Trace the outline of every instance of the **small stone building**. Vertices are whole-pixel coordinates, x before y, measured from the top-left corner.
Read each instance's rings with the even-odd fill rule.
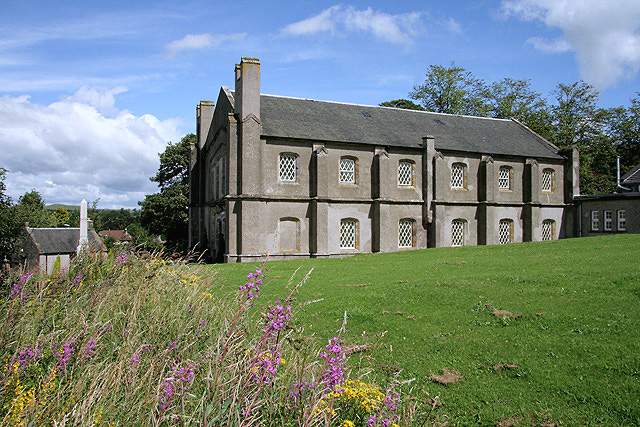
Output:
[[[211,251],[216,261],[235,262],[260,260],[266,253],[273,259],[312,257],[336,257],[365,252],[385,252],[421,248],[550,240],[573,236],[573,196],[579,194],[579,162],[577,149],[562,151],[515,120],[493,119],[266,95],[260,93],[260,65],[258,59],[244,58],[235,70],[235,91],[222,86],[216,103],[202,100],[197,109],[197,144],[191,148],[190,172],[189,243]]]

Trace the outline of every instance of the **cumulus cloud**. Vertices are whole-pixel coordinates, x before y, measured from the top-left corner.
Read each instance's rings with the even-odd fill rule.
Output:
[[[415,12],[393,15],[373,10],[369,7],[365,10],[358,10],[351,6],[336,5],[324,10],[317,15],[288,25],[281,30],[282,35],[305,36],[321,33],[327,33],[334,35],[352,32],[371,33],[377,38],[391,43],[402,44],[411,44],[413,39],[423,28],[422,17],[424,12]]]
[[[181,52],[191,50],[199,50],[209,48],[214,48],[220,46],[222,43],[230,41],[240,41],[246,37],[246,33],[219,34],[213,35],[209,33],[205,33],[201,34],[187,34],[184,38],[170,42],[165,46],[167,51],[168,56],[172,57]]]
[[[601,90],[614,85],[621,78],[634,78],[640,70],[640,2],[633,0],[604,1],[600,0],[504,0],[501,7],[507,16],[515,16],[525,20],[544,22],[548,27],[561,29],[563,38],[550,41],[535,37],[528,40],[535,48],[547,52],[564,52],[570,49],[575,50],[583,78]]]
[[[16,198],[33,188],[37,189],[48,203],[56,202],[77,204],[83,197],[90,201],[100,198],[100,207],[132,207],[147,194],[157,191],[157,186],[148,179],[156,173],[158,165],[158,153],[164,151],[167,141],[178,142],[181,136],[177,128],[181,123],[176,119],[160,120],[151,115],[136,116],[125,110],[119,111],[115,106],[115,96],[127,88],[82,87],[74,94],[50,105],[33,104],[27,95],[14,97],[7,95],[0,97],[0,150],[3,154],[1,166],[10,170],[6,181],[9,194]]]

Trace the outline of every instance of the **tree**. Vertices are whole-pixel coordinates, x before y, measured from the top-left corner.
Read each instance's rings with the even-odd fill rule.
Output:
[[[621,158],[621,168],[623,173],[640,163],[640,91],[637,97],[630,100],[631,104],[630,108],[618,107],[609,109],[605,120],[607,124],[608,128],[607,132],[615,145]]]
[[[0,168],[0,264],[5,258],[10,259],[11,255],[13,252],[16,240],[19,238],[21,231],[21,225],[16,219],[14,210],[12,208],[12,200],[6,193],[6,186],[5,181],[7,170],[1,167]]]
[[[424,84],[414,86],[414,91],[410,93],[409,97],[417,101],[428,111],[452,114],[486,116],[489,108],[485,100],[486,89],[483,81],[477,78],[470,72],[452,62],[450,68],[439,65],[430,65]]]
[[[424,108],[421,106],[416,104],[410,100],[404,99],[397,99],[390,101],[386,101],[379,104],[380,106],[397,108],[424,111]]]
[[[14,209],[16,218],[22,226],[26,223],[29,223],[29,226],[33,228],[41,228],[54,227],[57,225],[55,219],[45,209],[45,204],[39,192],[33,189],[19,198],[18,204],[11,208]]]
[[[65,209],[62,207],[58,207],[52,214],[57,224],[57,226],[63,226],[68,223],[70,216],[69,212]]]
[[[151,181],[157,182],[160,188],[160,192],[155,194],[145,196],[145,200],[139,202],[141,209],[141,224],[152,233],[163,235],[167,242],[167,246],[181,252],[186,252],[188,239],[188,213],[187,208],[189,197],[188,173],[190,146],[195,143],[195,134],[188,134],[177,144],[169,143],[164,152],[160,154],[160,166],[156,175],[150,178]]]

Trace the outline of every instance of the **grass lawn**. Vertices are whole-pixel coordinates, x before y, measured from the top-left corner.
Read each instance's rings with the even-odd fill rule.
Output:
[[[622,426],[640,425],[640,234],[507,245],[433,249],[383,254],[369,254],[340,259],[317,259],[268,262],[268,282],[263,288],[261,303],[280,298],[295,269],[297,280],[313,267],[314,271],[300,290],[299,302],[322,299],[297,315],[298,324],[305,326],[305,334],[324,338],[333,336],[347,311],[347,341],[360,344],[385,331],[384,348],[375,355],[380,363],[398,365],[404,369],[402,378],[414,378],[432,396],[438,396],[446,404],[440,409],[450,417],[450,425],[459,426],[471,425]],[[221,291],[236,289],[252,269],[248,264],[212,265],[220,277]],[[455,370],[464,377],[459,383],[443,385],[427,380],[431,374],[441,374],[443,369]],[[506,310],[516,317],[496,317],[493,310]]]

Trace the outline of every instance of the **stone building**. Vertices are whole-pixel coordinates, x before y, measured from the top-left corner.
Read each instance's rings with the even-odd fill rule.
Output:
[[[517,121],[463,116],[275,96],[260,94],[260,65],[258,59],[244,58],[235,70],[235,91],[222,86],[216,103],[202,100],[197,109],[197,142],[190,152],[190,243],[210,250],[215,260],[228,262],[255,261],[269,253],[271,259],[344,256],[357,253],[386,252],[419,248],[549,240],[572,236],[573,222],[572,199],[578,192],[578,154],[575,149],[563,152]]]

